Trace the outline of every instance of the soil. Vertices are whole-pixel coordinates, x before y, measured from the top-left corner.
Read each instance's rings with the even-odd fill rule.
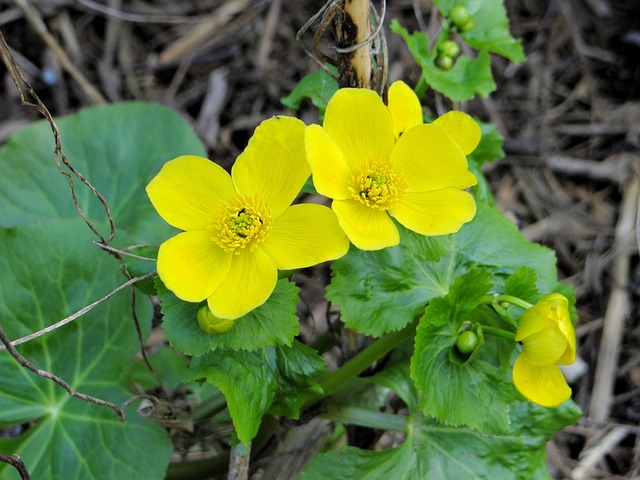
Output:
[[[498,88],[490,97],[452,105],[436,94],[425,105],[436,115],[454,107],[496,124],[503,135],[506,156],[484,167],[499,208],[518,225],[525,236],[556,251],[560,278],[575,287],[580,322],[577,327],[579,362],[569,372],[575,399],[585,414],[577,425],[562,430],[548,445],[549,468],[556,479],[640,478],[640,326],[637,307],[640,300],[637,226],[640,183],[640,2],[636,0],[506,0],[512,35],[521,39],[528,60],[518,66],[493,56],[493,70]],[[191,123],[207,146],[210,157],[227,168],[244,147],[256,124],[274,114],[292,114],[280,102],[304,75],[318,66],[296,43],[296,33],[318,10],[324,2],[287,0],[158,0],[152,1],[37,0],[0,0],[0,28],[25,74],[55,117],[94,103],[136,99],[156,101],[176,109]],[[22,107],[9,75],[3,68],[0,90],[0,143],[39,115],[32,109]],[[407,29],[433,32],[433,8],[427,0],[396,0],[387,4],[386,21],[396,17]],[[399,37],[387,31],[389,77],[415,85],[421,74]],[[317,122],[317,110],[307,102],[297,115],[308,123]],[[34,26],[42,19],[56,46],[46,46],[43,33]],[[309,46],[314,35],[309,31],[301,40]]]

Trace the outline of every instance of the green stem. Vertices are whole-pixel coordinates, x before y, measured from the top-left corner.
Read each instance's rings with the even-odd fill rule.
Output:
[[[482,331],[483,333],[507,339],[515,342],[515,334],[512,332],[498,328],[489,326],[482,325]]]
[[[424,77],[421,77],[419,81],[414,90],[414,91],[419,99],[423,99],[422,98],[425,94],[428,87],[428,85]]]
[[[323,389],[323,393],[310,398],[305,404],[303,408],[306,408],[320,400],[329,396],[344,386],[351,380],[355,378],[362,372],[377,360],[381,358],[407,338],[415,334],[415,329],[417,325],[417,319],[400,331],[387,334],[374,342],[334,372],[329,374],[320,380],[320,385]]]
[[[532,307],[532,304],[521,299],[510,295],[500,294],[496,294],[492,295],[487,295],[482,299],[481,304],[492,304],[498,302],[504,302],[512,304],[519,306],[524,309],[528,309]]]
[[[378,429],[406,432],[408,423],[408,417],[404,416],[374,411],[365,408],[331,404],[328,411],[320,416],[322,418],[348,424],[356,425]]]

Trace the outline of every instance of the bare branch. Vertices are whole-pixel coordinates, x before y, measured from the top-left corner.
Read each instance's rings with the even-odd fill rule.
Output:
[[[102,244],[109,244],[115,234],[115,225],[110,213],[110,209],[106,200],[100,192],[77,170],[70,163],[64,153],[61,145],[60,132],[51,114],[24,76],[14,59],[4,37],[0,31],[0,54],[12,78],[20,97],[22,105],[32,107],[39,111],[47,120],[54,136],[55,146],[53,153],[58,171],[67,178],[69,184],[74,205],[79,214],[94,234],[99,237]],[[84,213],[78,202],[73,178],[71,173],[89,188],[103,206],[110,225],[110,233],[107,239],[102,236]],[[31,98],[35,103],[28,101],[27,97]],[[68,169],[70,173],[63,168],[62,163]]]
[[[30,476],[28,471],[25,465],[22,461],[18,455],[13,455],[9,456],[0,454],[0,462],[8,463],[14,467],[19,473],[22,480],[30,480]]]
[[[12,356],[24,367],[30,370],[36,374],[42,377],[53,381],[65,389],[71,396],[93,403],[113,409],[119,417],[121,421],[125,421],[125,416],[124,411],[114,404],[110,402],[94,397],[78,392],[71,387],[68,383],[59,377],[47,371],[38,368],[18,352],[12,344],[10,340],[2,328],[0,326],[0,340]]]
[[[60,321],[31,334],[10,342],[12,347],[32,340],[63,326],[78,318],[127,287],[131,286],[138,282],[152,277],[156,275],[155,271],[147,274],[132,278],[103,297]],[[7,349],[9,347],[0,345],[0,351]]]

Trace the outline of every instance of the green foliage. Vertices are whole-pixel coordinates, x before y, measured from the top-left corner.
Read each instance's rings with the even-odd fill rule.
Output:
[[[503,0],[434,0],[435,5],[443,16],[448,16],[454,7],[464,6],[475,21],[473,28],[462,33],[462,38],[472,47],[479,50],[485,49],[509,59],[516,64],[524,61],[525,57],[520,41],[513,38],[509,31],[509,25]]]
[[[156,278],[156,287],[162,308],[163,318],[162,326],[166,337],[172,347],[185,354],[192,355],[201,355],[217,349],[248,350],[258,350],[267,345],[290,345],[299,328],[299,320],[295,313],[298,299],[298,288],[286,279],[279,280],[274,291],[265,304],[236,320],[230,330],[222,334],[212,335],[204,332],[198,324],[196,318],[197,312],[206,302],[201,304],[184,302],[179,299],[163,285],[159,278]]]
[[[514,274],[509,277],[505,283],[504,294],[514,296],[532,304],[536,302],[540,296],[536,283],[537,278],[536,273],[531,267],[522,267],[514,272]]]
[[[415,343],[415,353],[411,361],[411,375],[417,387],[425,395],[421,406],[424,414],[436,418],[442,423],[454,426],[464,425],[483,432],[494,434],[504,432],[508,426],[508,407],[514,398],[513,386],[503,375],[492,352],[482,352],[480,346],[467,361],[452,361],[452,354],[462,323],[469,320],[469,313],[477,307],[490,288],[490,276],[486,270],[472,269],[468,273],[458,278],[446,297],[432,300],[418,326]],[[478,415],[478,405],[492,406]],[[508,347],[513,350],[515,342]]]
[[[23,368],[5,350],[0,355],[0,421],[4,427],[28,424],[27,430],[12,439],[0,439],[0,451],[5,454],[19,454],[33,478],[58,478],[81,479],[125,478],[154,479],[162,476],[171,456],[172,445],[163,428],[139,416],[133,407],[127,410],[127,420],[121,423],[113,410],[69,396],[63,388]],[[13,339],[32,333],[66,317],[106,294],[125,280],[116,262],[91,243],[92,236],[80,219],[44,222],[36,225],[0,230],[0,314],[3,329]],[[80,318],[46,335],[17,347],[18,351],[37,366],[61,377],[79,392],[99,397],[119,405],[134,395],[126,389],[133,356],[140,348],[131,316],[130,290],[125,290]],[[138,300],[137,305],[143,333],[148,331],[151,311],[149,302]],[[17,473],[6,464],[0,463],[0,478],[18,479]]]
[[[60,131],[63,149],[70,163],[87,178],[107,200],[116,225],[131,234],[138,243],[154,243],[176,231],[157,215],[146,195],[144,188],[165,162],[179,155],[206,155],[205,149],[188,124],[173,110],[156,104],[132,102],[106,106],[89,107],[74,115],[63,117],[56,121]],[[78,214],[72,202],[67,178],[58,172],[53,156],[53,135],[46,121],[38,121],[18,132],[0,150],[0,226],[10,227],[56,218],[77,218]],[[76,191],[79,203],[90,220],[103,222],[107,218],[102,206],[88,188],[75,178]],[[106,236],[109,229],[103,229],[102,234]]]
[[[262,417],[273,405],[274,414],[285,414],[292,418],[298,418],[300,408],[310,394],[318,393],[322,390],[313,378],[323,369],[324,362],[314,350],[296,341],[292,346],[268,346],[256,351],[236,350],[218,350],[193,358],[187,380],[203,378],[224,392],[239,440],[246,446],[258,431]]]
[[[496,88],[490,69],[490,58],[486,49],[479,51],[477,56],[473,59],[462,54],[450,69],[444,70],[436,65],[437,49],[429,50],[429,41],[422,32],[415,32],[411,34],[399,24],[396,20],[392,20],[390,29],[395,33],[401,35],[418,65],[422,68],[422,77],[428,85],[455,101],[467,100],[473,98],[476,94],[486,98]]]
[[[294,111],[298,110],[302,102],[305,98],[309,98],[313,104],[319,109],[320,117],[321,121],[327,104],[329,100],[338,89],[337,76],[337,69],[332,66],[326,67],[333,72],[333,76],[323,69],[307,74],[296,86],[289,95],[281,99],[282,104]]]
[[[551,291],[557,284],[555,257],[552,251],[526,240],[512,223],[493,207],[478,203],[478,211],[473,221],[467,224],[455,235],[438,240],[438,248],[449,242],[449,251],[436,262],[428,260],[438,256],[428,253],[435,250],[429,240],[420,248],[420,237],[401,228],[401,242],[398,246],[378,251],[368,252],[351,249],[346,256],[334,263],[333,268],[334,277],[327,290],[327,297],[341,308],[342,319],[348,327],[369,335],[376,336],[403,328],[417,315],[422,313],[425,307],[432,299],[446,295],[456,278],[476,266],[482,266],[492,273],[492,284],[499,290],[503,289],[505,279],[521,266],[528,266],[536,272],[540,291]]]
[[[319,480],[329,478],[337,480],[385,480],[389,478],[400,480],[418,480],[429,478],[484,480],[490,479],[513,480],[551,479],[546,470],[544,446],[558,428],[574,423],[580,415],[579,409],[570,401],[554,409],[544,409],[528,403],[515,404],[509,414],[509,430],[502,435],[487,435],[465,428],[455,428],[439,424],[415,412],[411,415],[406,440],[395,448],[379,451],[368,451],[350,446],[318,455],[298,478],[302,480]],[[491,405],[479,403],[475,413],[480,416],[491,410]]]

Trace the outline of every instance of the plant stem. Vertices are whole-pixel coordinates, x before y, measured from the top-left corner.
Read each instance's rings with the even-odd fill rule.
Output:
[[[385,355],[403,341],[414,334],[417,323],[417,319],[400,331],[390,333],[377,340],[362,351],[334,372],[329,374],[319,381],[323,390],[323,394],[317,395],[309,399],[302,408],[306,408],[320,400],[329,396],[344,386],[351,380],[357,376],[374,362]]]
[[[482,325],[482,332],[488,334],[499,337],[507,339],[515,342],[515,333],[509,331],[494,327]]]
[[[356,425],[378,429],[405,432],[407,428],[408,421],[408,417],[404,416],[374,411],[365,408],[332,404],[329,407],[328,411],[320,416],[322,418],[348,424]]]
[[[532,307],[532,304],[521,299],[510,295],[500,294],[496,294],[492,295],[487,295],[482,299],[481,304],[492,304],[498,302],[504,302],[516,305],[526,310]]]
[[[419,99],[422,99],[428,87],[426,80],[422,76],[419,81],[414,90],[414,91]]]

